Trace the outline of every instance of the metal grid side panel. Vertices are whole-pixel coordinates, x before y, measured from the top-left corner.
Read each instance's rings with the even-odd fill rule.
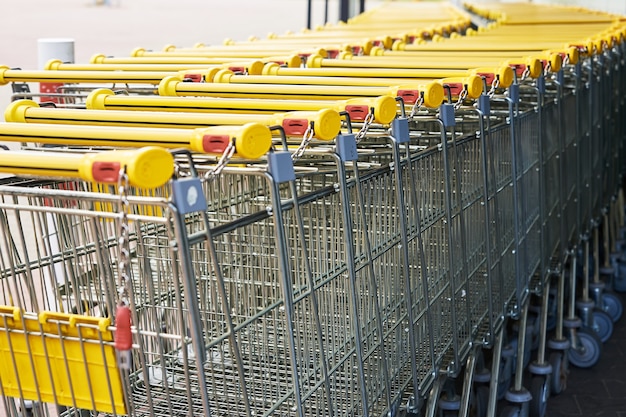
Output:
[[[577,220],[577,203],[579,188],[578,176],[581,174],[578,171],[581,133],[577,128],[577,123],[571,119],[576,117],[576,110],[578,103],[579,96],[571,93],[564,95],[562,100],[563,112],[563,121],[565,141],[564,161],[562,161],[564,168],[563,170],[564,176],[562,184],[565,188],[563,193],[564,199],[561,203],[563,208],[562,210],[565,217],[563,223],[566,229],[564,235],[567,240],[564,245],[570,246],[576,243],[580,232]]]
[[[489,314],[490,296],[487,279],[485,222],[484,185],[482,167],[482,151],[480,138],[475,135],[470,135],[456,141],[451,153],[454,165],[453,178],[457,191],[454,208],[455,214],[453,224],[458,230],[458,240],[465,239],[457,256],[462,267],[455,293],[457,313],[456,318],[458,324],[457,331],[461,342],[460,351],[464,353],[459,360],[463,361],[468,353],[471,343],[478,337],[477,332],[481,327]]]
[[[518,255],[521,259],[518,286],[518,302],[522,301],[522,295],[528,287],[539,265],[541,244],[540,223],[539,167],[540,137],[541,121],[538,112],[532,110],[519,114],[519,121],[519,132],[516,137],[520,151],[518,154],[521,158],[518,164],[519,173],[518,183],[520,223],[519,227],[520,233],[518,237],[520,251]]]
[[[590,82],[589,108],[591,124],[591,140],[589,146],[590,151],[588,155],[591,174],[591,181],[589,193],[589,203],[591,219],[597,219],[600,213],[605,182],[603,179],[604,165],[603,140],[604,131],[603,125],[605,106],[601,81],[592,76]]]
[[[490,229],[495,241],[493,245],[494,251],[491,257],[499,263],[494,267],[495,276],[494,284],[494,319],[498,320],[507,314],[507,306],[514,295],[516,289],[514,253],[515,245],[515,222],[513,202],[513,189],[512,184],[513,180],[511,142],[511,132],[509,124],[499,124],[492,127],[488,133],[490,174],[489,179],[490,196],[489,207],[492,223]]]
[[[561,130],[560,108],[552,101],[540,108],[543,112],[542,141],[541,139],[542,154],[541,181],[543,181],[543,221],[544,227],[542,231],[543,235],[543,247],[542,260],[544,269],[549,267],[551,259],[556,259],[560,254],[561,240],[561,225],[560,220],[562,204],[561,200],[562,188],[567,185],[561,179],[560,164],[564,162],[561,156],[560,138]]]
[[[278,412],[284,415],[295,415],[298,400],[308,415],[326,415],[331,410],[352,415],[361,405],[360,391],[356,387],[360,380],[357,370],[360,366],[354,355],[355,343],[351,299],[353,289],[346,272],[347,253],[345,236],[351,232],[346,230],[341,210],[344,204],[338,191],[327,185],[336,182],[336,176],[320,174],[299,176],[295,186],[301,203],[297,206],[282,210],[283,224],[277,226],[269,216],[220,235],[216,247],[223,275],[228,287],[228,309],[238,312],[233,316],[239,329],[237,341],[245,366],[245,383],[248,389],[248,396],[255,414],[270,415]],[[279,269],[280,260],[277,253],[276,228],[283,229],[290,276],[283,277]],[[256,198],[265,203],[272,190],[266,189]],[[227,397],[222,397],[227,415],[233,415]],[[299,398],[295,391],[294,366],[298,377]],[[286,304],[285,287],[289,292],[293,305]],[[281,186],[281,195],[288,197],[287,186]],[[292,311],[291,321],[284,315],[290,307]],[[216,285],[206,282],[207,292]],[[223,374],[234,376],[234,368]],[[296,358],[291,356],[290,343]],[[205,305],[211,309],[212,302]]]
[[[405,285],[405,273],[403,266],[399,225],[399,207],[396,197],[397,182],[393,171],[387,167],[362,174],[350,187],[350,195],[354,234],[357,305],[359,325],[362,331],[361,346],[363,353],[363,371],[366,376],[367,403],[370,415],[383,415],[403,393],[410,380],[411,353],[408,348],[409,344],[408,333],[404,330],[408,327]]]
[[[81,182],[51,182],[28,189],[2,188],[3,220],[2,270],[3,302],[8,305],[14,304],[28,311],[38,312],[42,310],[96,317],[111,316],[119,300],[118,264],[119,248],[118,198],[107,194],[87,192],[91,187]],[[135,198],[131,193],[129,207],[130,216],[129,231],[130,268],[129,299],[124,296],[126,304],[131,302],[135,329],[131,381],[132,391],[126,393],[131,407],[139,415],[145,412],[155,415],[161,409],[166,414],[178,409],[200,411],[199,404],[187,388],[194,386],[189,374],[181,374],[165,383],[164,375],[172,377],[182,356],[181,349],[185,349],[188,325],[180,275],[177,270],[178,258],[170,243],[175,236],[168,220],[166,201]],[[74,385],[66,395],[77,396],[95,387]],[[34,230],[37,237],[24,240],[23,230]],[[81,357],[67,356],[66,363],[80,363]],[[98,381],[99,389],[106,389],[111,380]],[[146,258],[145,245],[152,245],[156,248]],[[11,203],[21,202],[19,209],[12,208]],[[14,280],[21,275],[23,280]]]
[[[591,105],[589,88],[582,86],[578,91],[578,102],[580,118],[578,122],[580,127],[579,133],[580,137],[578,172],[579,184],[578,223],[581,236],[589,231],[591,216],[591,206],[592,170],[590,162],[590,153],[592,152],[591,143],[592,142],[591,133],[592,126],[589,107]]]

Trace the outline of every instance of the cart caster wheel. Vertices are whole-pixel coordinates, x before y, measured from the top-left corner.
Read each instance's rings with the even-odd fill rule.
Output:
[[[576,337],[577,339],[577,344],[573,344],[568,353],[569,361],[572,365],[581,368],[590,368],[596,365],[601,356],[602,348],[602,343],[599,337],[594,331],[586,329],[578,329]]]
[[[613,322],[617,322],[621,317],[623,313],[623,307],[622,302],[620,297],[615,294],[606,292],[602,294],[603,311],[610,315]]]
[[[479,385],[474,388],[470,415],[474,417],[486,417],[489,399],[489,388],[484,385]]]
[[[567,362],[564,358],[564,353],[560,352],[554,352],[550,354],[549,361],[552,367],[551,383],[550,386],[552,395],[557,395],[562,393],[566,389],[569,370],[567,366]]]
[[[535,376],[531,381],[530,390],[532,398],[529,404],[529,417],[545,417],[547,408],[547,404],[550,394],[550,375],[545,376]]]
[[[597,334],[600,339],[603,343],[609,340],[612,335],[613,331],[613,320],[609,314],[601,310],[594,310],[592,313],[593,324],[592,328]]]

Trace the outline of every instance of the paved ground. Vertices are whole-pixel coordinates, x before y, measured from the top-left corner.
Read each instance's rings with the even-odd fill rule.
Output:
[[[622,317],[615,325],[613,336],[602,346],[602,355],[599,363],[594,367],[589,369],[571,368],[566,392],[562,395],[551,398],[548,404],[548,410],[547,417],[626,417],[626,319]],[[626,296],[619,294],[623,304],[626,304]]]

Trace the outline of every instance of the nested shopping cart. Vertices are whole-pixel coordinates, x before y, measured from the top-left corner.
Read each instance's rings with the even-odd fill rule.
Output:
[[[514,5],[490,27],[474,32],[443,4],[390,3],[374,14],[363,14],[343,27],[225,44],[220,47],[168,48],[156,53],[138,49],[128,59],[99,58],[87,67],[55,63],[42,73],[4,69],[4,80],[57,76],[76,81],[105,80],[113,65],[129,65],[120,76],[201,59],[234,63],[229,69],[215,67],[195,79],[182,75],[158,79],[158,95],[90,91],[83,109],[45,108],[31,101],[17,101],[8,107],[0,138],[29,143],[29,155],[55,160],[121,146],[156,145],[194,150],[175,151],[167,183],[142,188],[126,182],[121,165],[99,165],[111,179],[124,179],[118,186],[93,186],[93,179],[7,180],[0,194],[29,204],[1,204],[4,218],[30,219],[42,231],[33,251],[21,233],[25,224],[6,223],[5,316],[6,342],[24,345],[24,375],[7,369],[1,374],[7,414],[30,411],[43,414],[378,416],[412,415],[544,415],[548,395],[563,390],[568,364],[591,366],[600,358],[602,317],[620,309],[600,278],[612,271],[607,253],[600,269],[600,241],[609,250],[619,224],[619,182],[623,172],[623,127],[619,120],[624,28],[614,17],[536,5],[538,11],[564,12],[557,18],[526,18]],[[434,27],[404,32],[382,32],[409,27],[417,21],[406,17],[417,10],[429,11]],[[19,170],[17,155],[11,169],[20,174],[55,176],[53,170]],[[307,66],[289,69],[275,60],[295,55]],[[252,71],[234,67],[250,57],[260,58]],[[63,352],[36,367],[48,347]],[[92,372],[107,388],[97,389]],[[38,338],[33,350],[23,341]]]

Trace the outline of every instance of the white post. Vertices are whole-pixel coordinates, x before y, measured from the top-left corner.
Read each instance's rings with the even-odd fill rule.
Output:
[[[74,40],[70,38],[42,38],[38,40],[38,69],[43,70],[48,61],[54,59],[58,59],[65,63],[74,63]],[[39,93],[44,94],[55,93],[63,84],[61,83],[40,83],[39,88]],[[58,103],[58,100],[52,97],[43,97],[39,99],[42,102],[46,101],[51,102]]]
[[[42,38],[38,40],[38,69],[44,70],[47,63],[53,59],[58,59],[65,63],[75,63],[74,48],[74,39],[68,38]],[[56,289],[60,286],[66,285],[66,272],[63,262],[54,263],[51,270],[44,270],[45,278],[47,303],[50,303],[46,307],[52,310],[70,312],[73,306],[67,303],[61,308],[61,301],[57,297],[57,293]],[[47,236],[42,236],[42,239],[47,240],[49,244],[47,248],[51,257],[59,253],[61,249],[56,222],[56,216],[48,212],[46,216],[48,231]],[[63,83],[57,83],[43,82],[39,84],[39,92],[42,94],[56,93]],[[48,102],[59,103],[59,99],[55,97],[40,97],[40,102]]]

